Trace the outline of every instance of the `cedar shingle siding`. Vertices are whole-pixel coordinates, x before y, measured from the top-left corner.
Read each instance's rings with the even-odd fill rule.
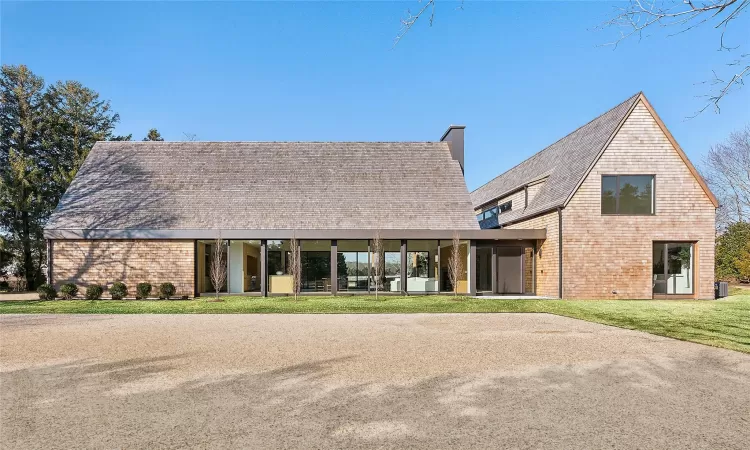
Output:
[[[662,128],[646,99],[640,94],[633,97],[473,192],[472,197],[476,209],[488,204],[502,203],[513,196],[514,211],[499,216],[499,224],[509,228],[547,228],[547,239],[538,244],[536,271],[538,295],[558,297],[559,293],[559,219],[556,211],[540,215],[539,211],[563,207],[563,296],[567,298],[653,298],[653,242],[660,241],[695,243],[695,268],[694,298],[713,299],[715,227],[715,199],[676,145]],[[601,176],[613,174],[655,174],[655,216],[601,215]],[[516,207],[514,190],[548,175],[542,186],[529,186],[529,207],[524,210]],[[592,170],[587,176],[585,170],[589,166]]]
[[[713,299],[715,220],[715,207],[644,105],[639,103],[625,122],[563,212],[564,297],[577,298],[652,298],[652,241],[688,241],[697,243],[696,257],[697,275],[696,298]],[[655,200],[656,214],[652,216],[613,216],[601,214],[601,176],[605,174],[655,174]]]
[[[167,240],[56,240],[52,242],[53,258],[53,281],[58,288],[65,283],[73,283],[83,288],[92,284],[98,284],[109,287],[115,282],[120,281],[127,285],[130,296],[135,296],[137,283],[147,282],[153,285],[152,295],[157,296],[159,285],[166,282],[174,283],[178,295],[193,295],[194,253],[194,241]]]
[[[364,143],[330,142],[101,142],[96,144],[47,225],[46,230],[84,229],[96,230],[315,229],[407,229],[470,230],[479,228],[459,163],[452,158],[447,142]]]

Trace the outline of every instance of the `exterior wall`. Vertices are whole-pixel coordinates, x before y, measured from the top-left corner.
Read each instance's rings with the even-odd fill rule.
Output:
[[[520,191],[504,197],[502,197],[488,205],[483,208],[479,208],[475,210],[476,214],[508,201],[512,201],[511,210],[524,209],[525,207],[525,194],[524,190]]]
[[[559,297],[559,292],[558,288],[559,282],[559,262],[558,258],[559,250],[559,220],[557,210],[540,216],[504,227],[510,229],[547,229],[547,239],[537,242],[536,267],[536,295],[552,297]]]
[[[546,182],[546,177],[545,179],[533,184],[528,185],[528,200],[530,204],[532,200],[536,195],[537,195]]]
[[[689,241],[697,243],[694,266],[696,271],[694,292],[697,298],[713,299],[715,222],[715,208],[705,193],[646,107],[639,103],[563,211],[563,296],[567,298],[652,298],[652,249],[654,241]],[[601,214],[601,176],[610,174],[655,174],[655,216],[614,216]]]
[[[178,295],[193,295],[194,257],[194,245],[192,240],[54,240],[52,244],[53,252],[53,268],[52,272],[54,284],[58,288],[65,283],[74,283],[82,288],[95,283],[108,286],[117,281],[124,282],[128,287],[130,295],[134,295],[137,284],[143,282],[151,283],[157,293],[159,284],[169,282],[174,284]]]

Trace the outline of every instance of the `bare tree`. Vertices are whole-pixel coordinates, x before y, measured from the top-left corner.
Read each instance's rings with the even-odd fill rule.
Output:
[[[722,231],[729,225],[736,222],[750,221],[750,125],[746,125],[744,129],[731,133],[726,142],[711,147],[704,161],[703,175],[712,190],[719,199],[720,207],[717,217],[717,227]]]
[[[221,233],[219,233],[215,241],[210,268],[210,277],[216,293],[216,300],[219,301],[219,293],[227,278],[226,255],[224,247],[224,242],[221,237]]]
[[[646,0],[629,0],[625,6],[616,6],[616,12],[614,16],[600,25],[599,29],[616,28],[620,31],[618,39],[606,44],[616,48],[619,43],[631,37],[643,38],[647,31],[657,28],[665,28],[675,30],[670,36],[690,31],[703,25],[713,26],[718,32],[718,50],[729,52],[736,51],[726,64],[724,70],[714,70],[712,79],[698,83],[711,85],[709,93],[705,94],[706,102],[692,117],[696,116],[712,106],[716,113],[720,112],[719,104],[729,93],[742,87],[746,78],[750,75],[750,51],[739,52],[739,46],[727,45],[725,38],[728,27],[749,7],[750,0],[684,0],[680,1]],[[408,10],[406,16],[400,20],[401,26],[394,42],[395,47],[421,18],[428,16],[431,27],[435,18],[436,0],[419,0],[420,9],[415,14]]]
[[[372,270],[374,279],[375,293],[376,301],[378,298],[378,294],[383,282],[385,266],[384,255],[384,248],[381,230],[376,230],[371,243],[371,251],[373,255]]]
[[[394,47],[398,44],[401,39],[406,35],[419,20],[423,16],[429,16],[429,26],[433,25],[435,16],[436,0],[417,0],[422,5],[416,13],[412,13],[411,10],[407,9],[406,15],[407,16],[401,19],[401,27],[394,41]],[[463,9],[463,0],[462,0],[457,9]]]
[[[289,270],[292,280],[292,288],[295,300],[297,300],[301,285],[301,255],[300,246],[295,234],[294,233],[290,241],[290,251]]]
[[[460,255],[460,236],[458,232],[453,232],[451,252],[448,262],[448,271],[449,279],[453,288],[454,296],[457,296],[458,292],[458,284],[463,274],[464,268],[463,262]]]
[[[719,32],[718,41],[718,50],[730,52],[737,50],[739,46],[726,46],[725,37],[728,27],[750,4],[750,0],[707,0],[697,1],[689,0],[664,2],[659,0],[629,0],[625,6],[616,6],[615,16],[602,24],[600,28],[619,28],[619,39],[607,44],[616,48],[619,43],[631,37],[643,38],[645,32],[655,28],[665,28],[674,30],[669,36],[688,32],[705,24],[711,25]],[[705,104],[692,118],[712,106],[716,113],[720,112],[719,102],[730,92],[744,85],[744,80],[750,73],[750,52],[739,53],[727,63],[727,74],[720,74],[713,70],[713,79],[702,83],[713,86],[711,92],[703,96],[707,99]]]

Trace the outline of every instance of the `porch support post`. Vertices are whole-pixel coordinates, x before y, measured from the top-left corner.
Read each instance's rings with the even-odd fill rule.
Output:
[[[261,295],[265,297],[268,295],[267,288],[267,240],[261,240],[260,249],[260,285]]]
[[[401,259],[401,293],[406,295],[407,289],[406,283],[407,273],[407,251],[406,247],[407,241],[403,239],[401,241],[400,253]]]
[[[493,246],[491,254],[491,262],[490,266],[491,274],[491,289],[493,294],[496,294],[498,292],[497,285],[497,247]]]
[[[469,246],[469,250],[467,266],[468,270],[468,282],[469,284],[468,289],[469,295],[476,296],[476,274],[477,270],[476,265],[476,261],[477,249],[475,240],[470,240]]]
[[[331,253],[330,257],[331,275],[331,294],[336,296],[338,288],[338,266],[337,261],[338,263],[337,253],[338,255],[337,246],[337,240],[331,240]]]
[[[194,298],[200,297],[198,286],[199,271],[198,248],[198,241],[194,239],[194,287],[193,285],[194,293]]]

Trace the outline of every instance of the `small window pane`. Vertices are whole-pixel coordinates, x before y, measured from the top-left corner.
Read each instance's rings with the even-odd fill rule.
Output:
[[[652,214],[652,196],[653,176],[620,176],[619,181],[620,188],[619,193],[619,214]]]
[[[601,208],[602,214],[617,214],[616,205],[617,176],[602,176],[602,183]]]

